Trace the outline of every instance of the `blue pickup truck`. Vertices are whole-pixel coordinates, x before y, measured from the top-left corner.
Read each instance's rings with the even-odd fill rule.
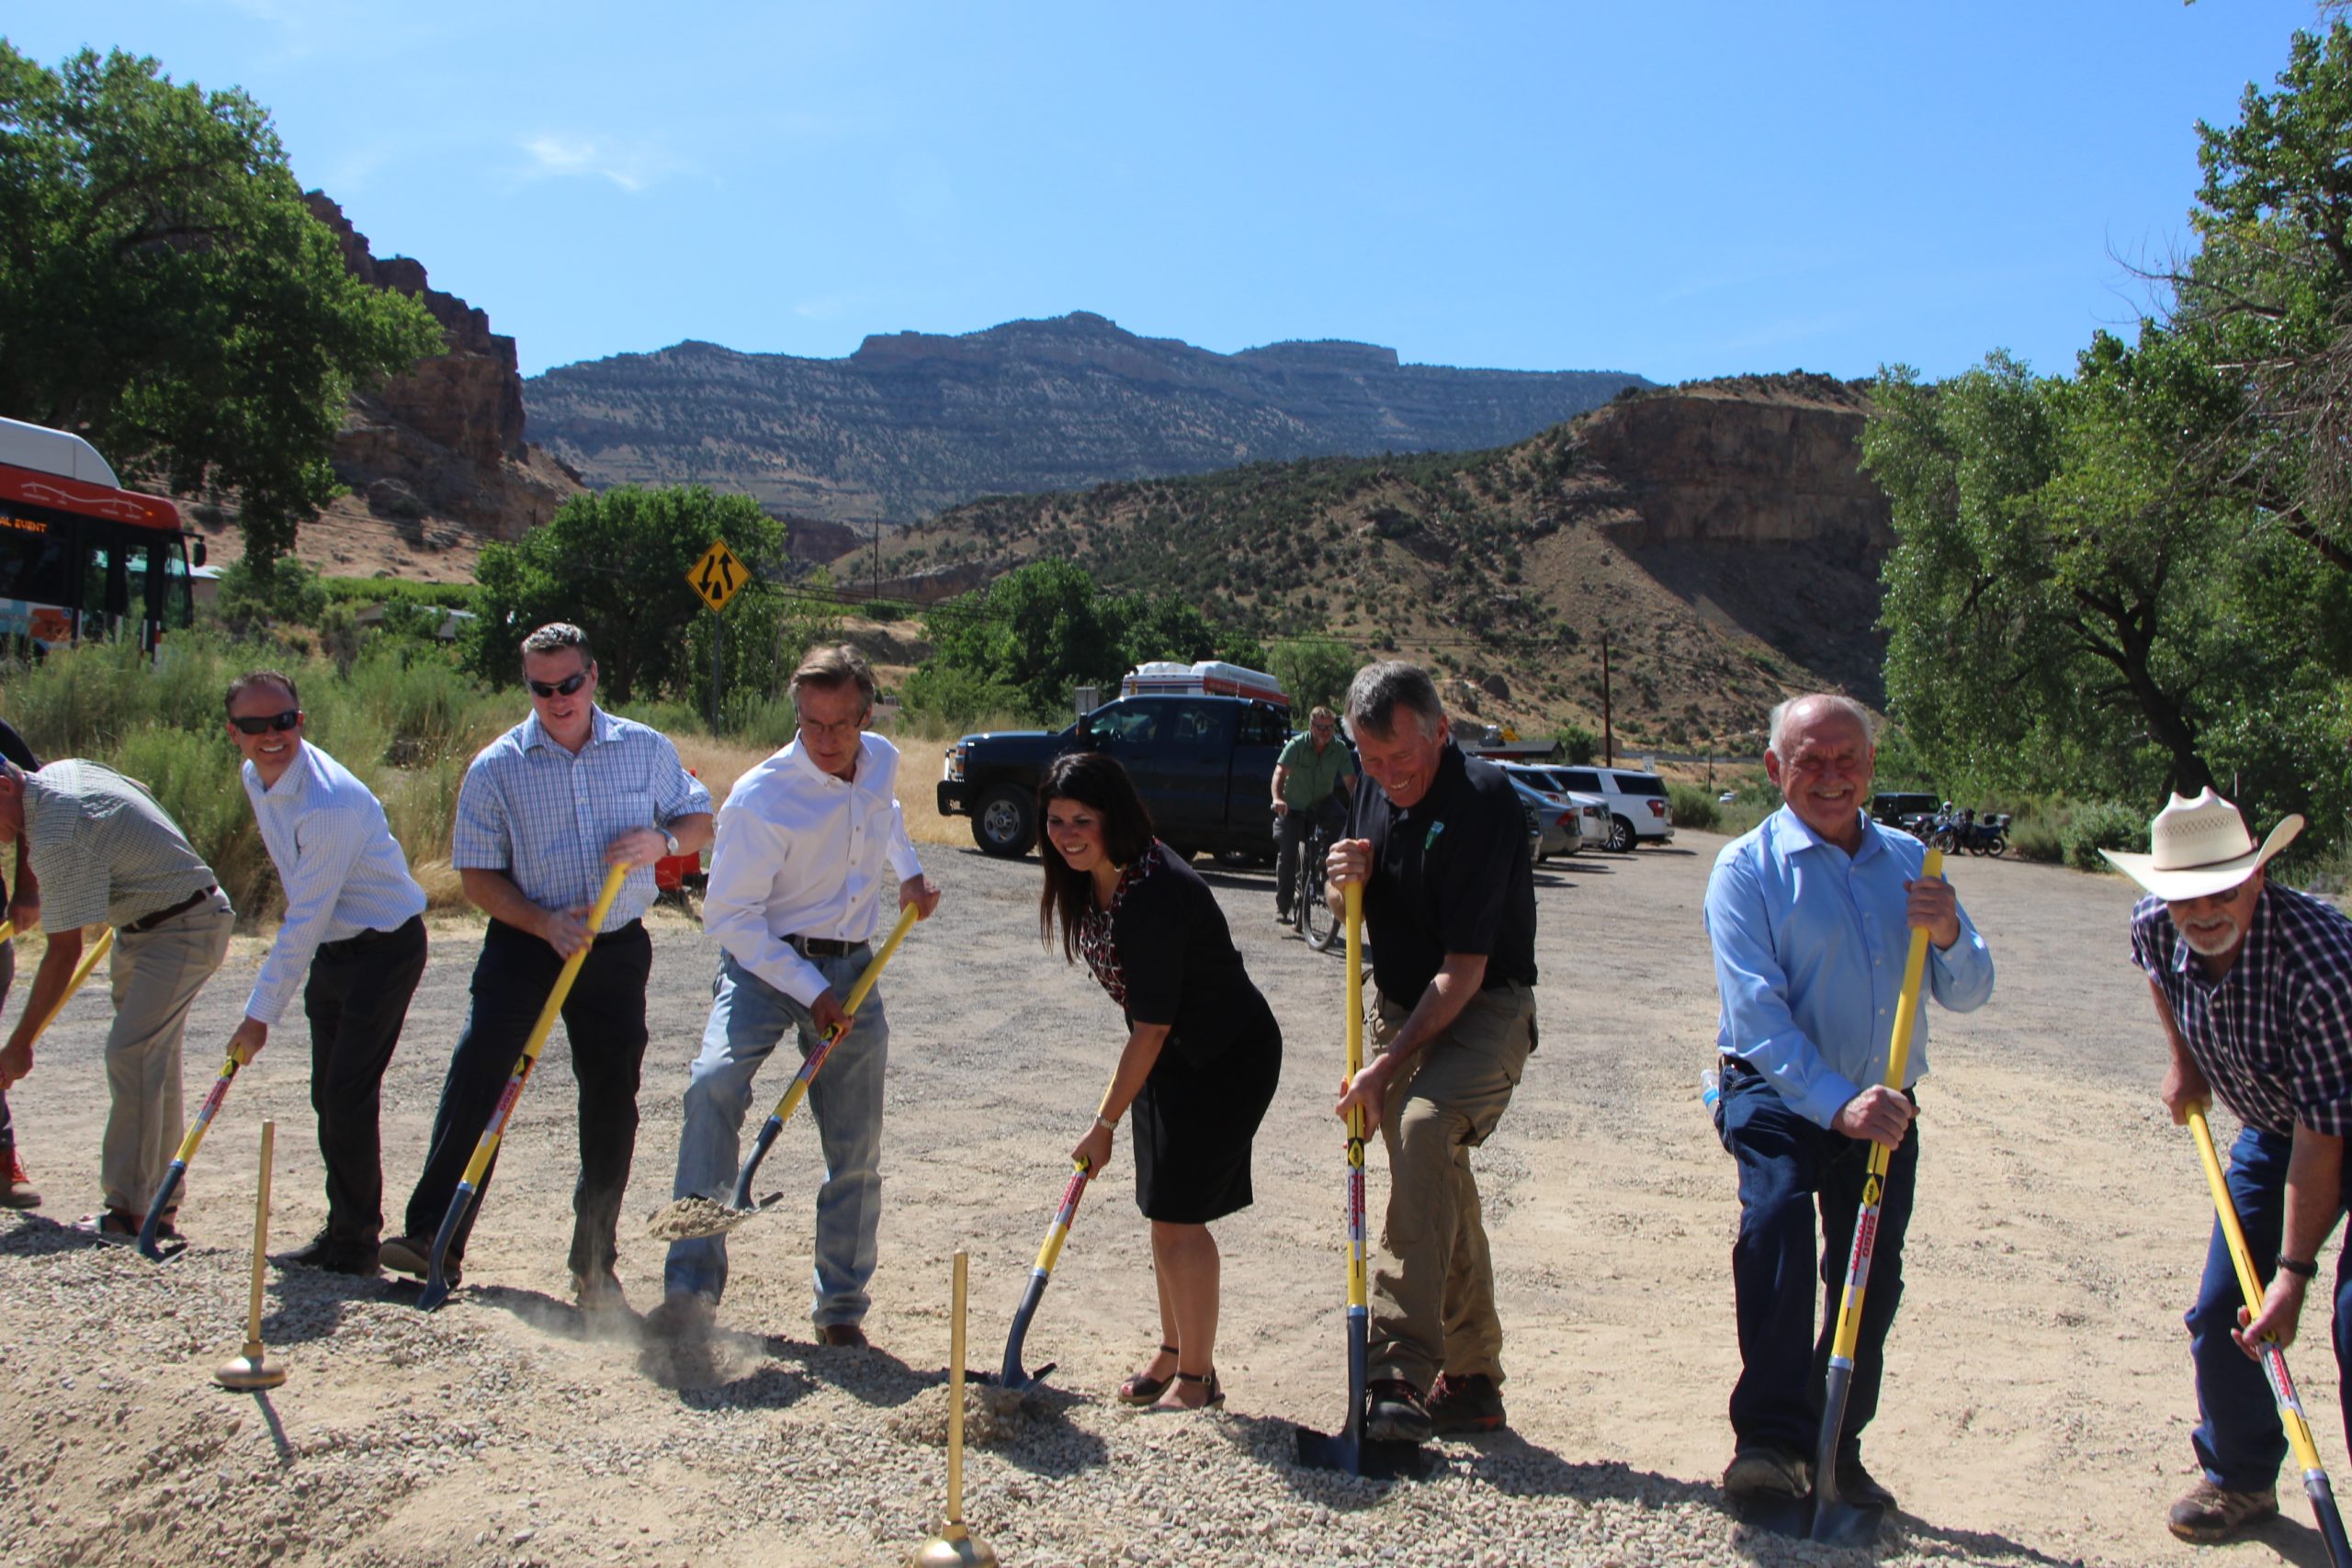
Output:
[[[1288,709],[1263,701],[1212,695],[1136,695],[1113,701],[1061,731],[995,731],[964,736],[948,749],[936,804],[942,816],[967,815],[978,847],[995,857],[1022,857],[1036,845],[1036,787],[1048,761],[1065,751],[1095,750],[1119,759],[1133,778],[1160,839],[1185,855],[1205,852],[1271,861],[1270,782],[1277,756],[1290,733]]]

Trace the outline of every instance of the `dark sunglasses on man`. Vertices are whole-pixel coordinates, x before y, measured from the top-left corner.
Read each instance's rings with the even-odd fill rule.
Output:
[[[576,672],[558,682],[547,682],[526,679],[526,685],[539,699],[571,695],[579,690],[588,678],[589,672],[584,670]]]
[[[258,736],[270,731],[286,731],[296,728],[301,721],[301,713],[298,710],[287,710],[273,716],[245,716],[232,717],[230,721],[238,731],[248,736]]]

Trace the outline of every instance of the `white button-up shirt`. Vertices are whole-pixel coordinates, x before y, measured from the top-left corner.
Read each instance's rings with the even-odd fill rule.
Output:
[[[705,929],[748,971],[807,1007],[826,989],[825,976],[784,940],[794,935],[854,942],[871,941],[879,924],[884,892],[922,872],[894,793],[900,754],[889,741],[866,732],[853,779],[844,780],[820,771],[796,740],[739,778],[718,815],[704,902]]]
[[[391,833],[381,805],[365,784],[328,754],[303,740],[298,756],[273,786],[265,789],[252,762],[243,764],[241,779],[286,897],[285,918],[245,1006],[245,1017],[276,1026],[322,942],[345,941],[367,931],[393,931],[424,910],[427,897],[410,873],[405,855]]]

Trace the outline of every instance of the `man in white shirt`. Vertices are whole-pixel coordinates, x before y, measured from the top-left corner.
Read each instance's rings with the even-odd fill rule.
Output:
[[[895,881],[897,907],[914,905],[928,919],[940,895],[917,861],[895,793],[899,752],[887,740],[865,732],[876,692],[872,671],[853,648],[813,649],[790,679],[799,725],[795,741],[739,779],[719,814],[705,898],[704,925],[722,948],[707,1030],[684,1097],[684,1126],[673,1197],[727,1197],[736,1178],[741,1127],[758,1067],[788,1032],[796,1032],[803,1059],[845,1018],[842,1001],[870,963],[885,891]],[[888,1027],[879,990],[871,992],[807,1091],[827,1169],[817,1197],[813,1322],[824,1345],[861,1347],[879,1220],[879,1158]],[[706,1320],[724,1292],[728,1268],[723,1236],[673,1243],[665,1266],[666,1325],[689,1329]]]
[[[375,1276],[381,1224],[380,1087],[426,961],[424,895],[376,797],[355,775],[304,739],[306,719],[293,679],[273,670],[239,676],[225,697],[231,739],[244,759],[240,776],[285,896],[285,916],[227,1048],[242,1064],[261,1052],[300,984],[311,1040],[311,1097],[325,1172],[328,1222],[311,1244],[283,1260],[345,1274]]]

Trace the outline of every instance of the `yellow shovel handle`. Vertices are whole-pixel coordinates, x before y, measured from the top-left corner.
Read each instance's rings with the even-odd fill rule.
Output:
[[[826,1040],[827,1049],[847,1032],[856,1011],[873,987],[885,966],[920,915],[917,906],[910,904],[902,908],[898,922],[878,953],[861,974],[843,1004],[844,1021],[829,1033]],[[778,1121],[788,1121],[806,1094],[814,1074],[807,1070],[805,1063],[803,1071],[796,1074],[773,1113]]]
[[[115,937],[115,930],[110,925],[83,956],[62,992],[40,1022],[33,1036],[36,1041],[51,1026],[65,1006],[85,984],[98,963],[110,952]]]
[[[2229,1248],[2242,1292],[2249,1312],[2258,1312],[2266,1295],[2256,1271],[2203,1108],[2192,1106],[2188,1112],[2188,1122],[2196,1142],[2220,1223]],[[2307,1472],[2323,1468],[2313,1438],[2302,1415],[2281,1404],[2281,1413],[2288,1417],[2284,1423],[2300,1464]]]
[[[567,958],[525,1044],[514,1073],[525,1077],[539,1055],[594,941],[594,936],[619,893],[631,867],[624,863],[610,866],[600,893],[587,918],[589,942]],[[500,1139],[485,1135],[479,1143],[464,1171],[462,1181],[478,1189]]]
[[[1363,885],[1351,882],[1344,887],[1345,1036],[1347,1076],[1351,1085],[1363,1067],[1364,1025],[1362,967]],[[1353,1107],[1348,1116],[1348,1156],[1350,1167],[1350,1192],[1349,1302],[1351,1308],[1363,1308],[1368,1301],[1368,1264],[1362,1212],[1366,1130],[1363,1110]]]

